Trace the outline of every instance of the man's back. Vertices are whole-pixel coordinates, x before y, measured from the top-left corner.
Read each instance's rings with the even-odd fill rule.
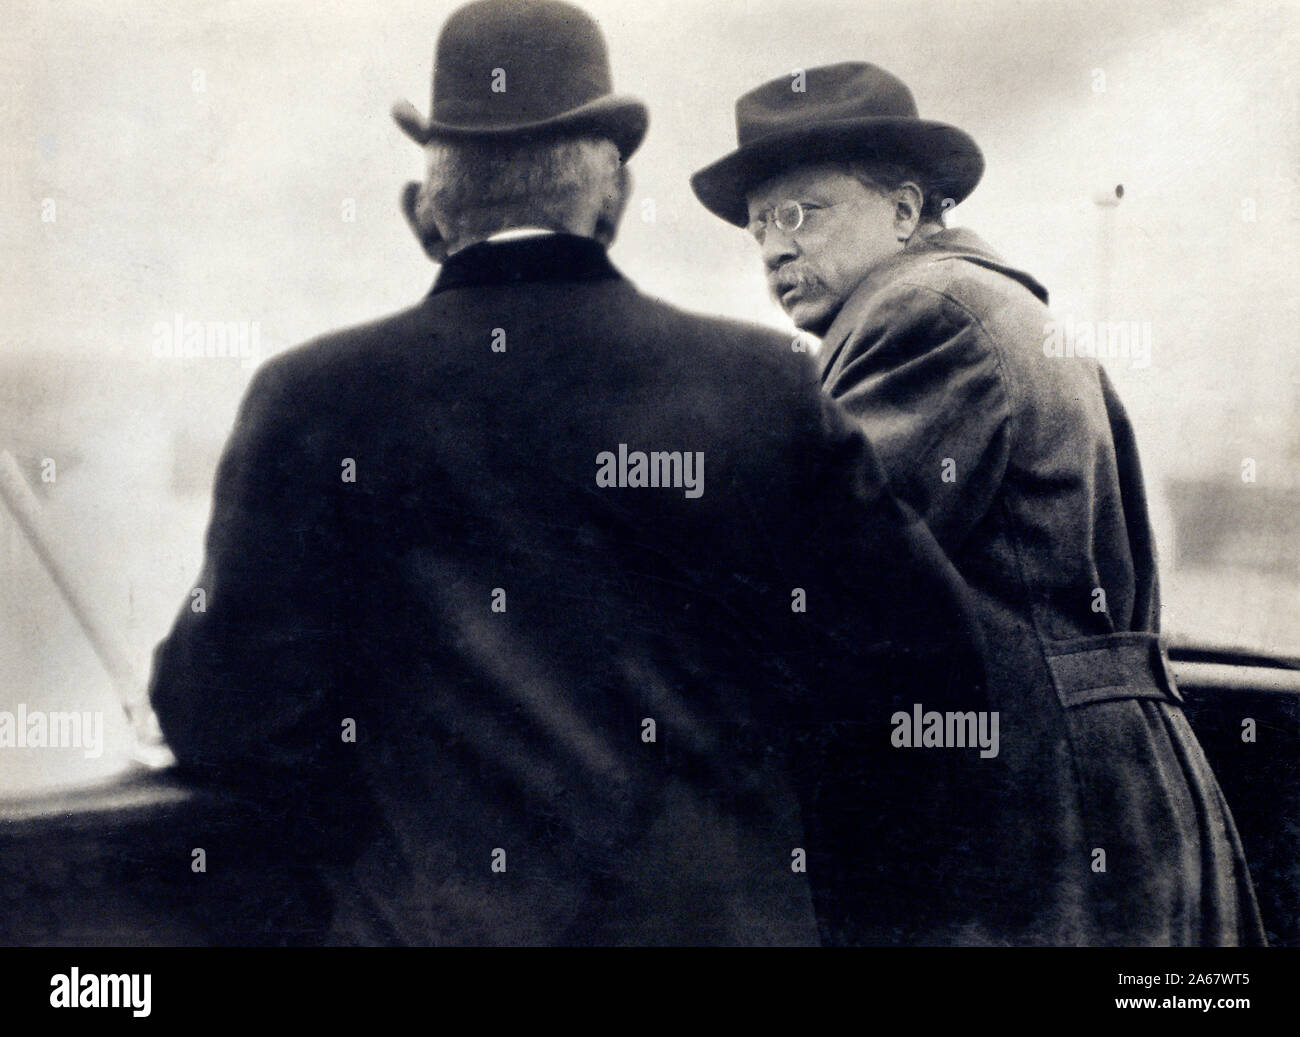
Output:
[[[468,943],[797,943],[817,940],[795,806],[779,751],[790,726],[835,714],[838,688],[848,709],[864,709],[874,689],[855,647],[814,652],[812,640],[845,623],[865,634],[876,612],[936,617],[934,629],[961,638],[957,607],[917,525],[895,511],[862,441],[817,393],[813,373],[778,335],[683,314],[637,294],[589,240],[559,235],[537,241],[476,245],[450,260],[428,299],[396,317],[322,339],[269,364],[251,388],[218,478],[206,573],[207,612],[184,611],[158,655],[152,696],[165,732],[181,761],[222,774],[291,775],[304,798],[346,798],[338,837],[355,844],[328,868],[336,896],[335,939],[363,942]],[[841,586],[830,559],[803,545],[826,524],[859,589]],[[876,585],[884,600],[863,594],[865,559],[885,550]],[[852,689],[834,674],[856,673]]]

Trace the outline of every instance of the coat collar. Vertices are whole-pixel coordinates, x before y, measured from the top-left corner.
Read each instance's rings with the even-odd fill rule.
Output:
[[[1023,285],[1046,305],[1048,298],[1047,290],[1032,276],[1008,265],[973,232],[965,228],[948,228],[927,237],[914,239],[903,249],[872,270],[848,298],[823,337],[823,344],[818,354],[818,365],[824,377],[847,340],[859,325],[874,296],[884,287],[901,276],[903,272],[938,260],[962,259],[1001,273]]]
[[[481,242],[457,252],[445,260],[429,295],[458,288],[483,285],[547,281],[589,281],[621,278],[619,271],[610,263],[603,245],[593,239],[569,234],[556,233],[529,237]]]

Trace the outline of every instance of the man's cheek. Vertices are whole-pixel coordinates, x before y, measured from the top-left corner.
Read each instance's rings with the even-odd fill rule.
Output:
[[[840,295],[847,280],[845,270],[839,265],[832,262],[823,262],[817,269],[819,286],[823,294],[830,296]]]

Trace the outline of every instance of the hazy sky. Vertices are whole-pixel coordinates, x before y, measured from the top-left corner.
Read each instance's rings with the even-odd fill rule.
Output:
[[[1047,284],[1059,309],[1083,317],[1096,298],[1098,214],[1093,189],[1122,181],[1127,194],[1116,214],[1110,319],[1150,321],[1154,330],[1152,370],[1116,372],[1151,414],[1161,398],[1207,394],[1211,406],[1267,412],[1295,404],[1297,361],[1281,329],[1295,327],[1298,194],[1296,6],[1272,3],[956,0],[886,3],[857,0],[656,3],[592,0],[610,46],[617,90],[644,98],[653,115],[647,143],[632,162],[638,190],[613,257],[643,288],[689,307],[777,322],[748,240],[700,208],[686,178],[734,144],[733,103],[742,91],[795,68],[845,59],[875,60],[911,84],[924,115],[956,122],[979,140],[988,159],[984,183],[953,215]],[[456,5],[421,2],[124,0],[51,4],[9,0],[0,54],[6,164],[0,241],[12,272],[0,302],[8,351],[70,351],[152,370],[151,328],[181,312],[189,319],[258,322],[263,353],[409,304],[435,273],[409,237],[395,204],[401,183],[421,173],[420,151],[393,126],[387,110],[401,96],[427,111],[432,50],[441,22]],[[213,427],[225,424],[248,371],[188,371],[214,398]],[[40,221],[45,198],[57,205],[56,223]],[[351,199],[355,222],[341,215]]]

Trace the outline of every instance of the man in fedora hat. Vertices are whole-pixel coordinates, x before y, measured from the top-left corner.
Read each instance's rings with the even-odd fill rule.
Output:
[[[817,359],[823,388],[861,423],[899,495],[919,513],[977,598],[990,678],[985,707],[1000,715],[1000,750],[974,777],[986,843],[980,854],[942,828],[932,835],[963,861],[964,885],[935,889],[939,914],[966,920],[940,939],[1071,944],[1227,944],[1261,942],[1263,935],[1240,843],[1214,776],[1188,724],[1159,637],[1156,563],[1133,432],[1105,373],[1093,359],[1054,356],[1043,344],[1051,323],[1046,291],[1033,277],[1006,264],[969,230],[945,228],[944,213],[975,189],[984,167],[974,139],[956,127],[920,118],[909,88],[877,65],[849,61],[773,80],[742,96],[736,104],[738,148],[692,177],[693,190],[710,211],[756,237],[772,292],[798,327],[823,337]],[[870,899],[857,905],[858,933],[874,937]],[[949,789],[912,787],[893,794],[947,797]]]
[[[630,191],[624,164],[640,145],[648,120],[641,102],[613,94],[603,38],[583,11],[551,0],[481,0],[451,15],[436,46],[430,118],[399,104],[396,120],[427,151],[428,177],[403,195],[408,219],[441,269],[429,295],[399,314],[320,338],[267,363],[252,382],[217,474],[199,610],[187,604],[156,654],[151,696],[168,743],[192,773],[242,782],[318,853],[331,896],[329,942],[442,944],[813,943],[820,939],[790,770],[794,743],[803,785],[814,781],[823,730],[860,721],[863,680],[882,698],[978,679],[978,654],[964,589],[927,530],[891,493],[859,429],[819,392],[811,364],[774,331],[686,314],[638,293],[606,257]]]

